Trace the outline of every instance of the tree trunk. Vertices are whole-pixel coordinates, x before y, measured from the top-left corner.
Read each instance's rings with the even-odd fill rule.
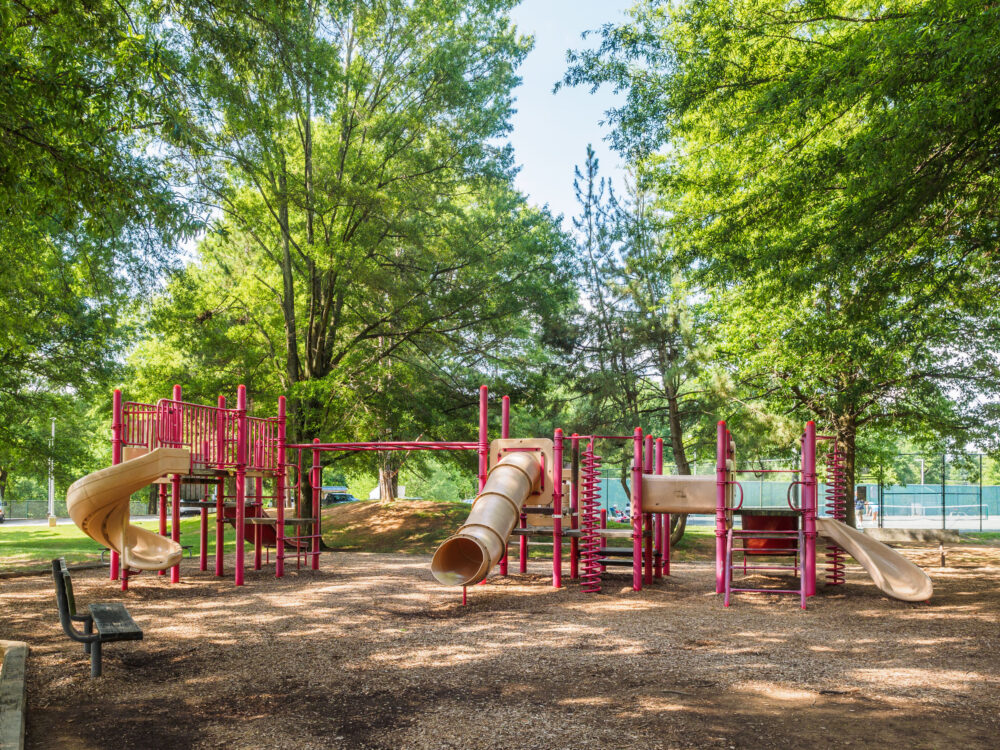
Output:
[[[4,467],[0,467],[0,504],[5,501],[8,479],[8,470]]]
[[[398,487],[398,472],[386,466],[379,466],[379,488],[380,502],[387,503],[395,501]]]
[[[671,546],[676,545],[682,538],[684,534],[686,526],[687,514],[671,514],[670,519],[670,540]]]

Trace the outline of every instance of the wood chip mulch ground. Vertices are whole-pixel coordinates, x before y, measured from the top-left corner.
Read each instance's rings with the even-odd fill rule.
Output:
[[[106,646],[103,678],[90,680],[87,657],[60,632],[51,580],[41,576],[0,582],[0,638],[29,641],[27,747],[73,750],[131,748],[483,748],[793,748],[812,747],[997,748],[1000,736],[1000,549],[961,547],[950,552],[945,569],[935,548],[907,553],[930,572],[937,590],[931,604],[907,604],[881,596],[858,566],[848,568],[848,585],[820,591],[803,613],[794,596],[739,595],[727,611],[713,592],[714,567],[704,563],[675,564],[672,577],[636,594],[625,576],[608,576],[602,595],[583,595],[574,582],[557,591],[548,586],[549,563],[532,561],[528,574],[469,589],[469,606],[461,607],[461,592],[434,583],[425,556],[325,553],[320,572],[291,570],[286,579],[273,580],[273,568],[248,573],[245,588],[197,571],[195,561],[185,560],[181,584],[144,573],[123,596],[101,570],[75,573],[77,602],[121,599],[145,630],[145,641]]]

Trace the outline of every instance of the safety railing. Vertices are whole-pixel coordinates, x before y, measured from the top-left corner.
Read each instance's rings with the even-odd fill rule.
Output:
[[[136,402],[125,402],[122,406],[122,445],[147,447],[151,446],[151,439],[156,418],[157,410],[154,405]]]

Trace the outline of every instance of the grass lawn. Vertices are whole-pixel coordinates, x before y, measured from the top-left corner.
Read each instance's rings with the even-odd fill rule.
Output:
[[[0,526],[0,573],[45,570],[52,558],[63,556],[71,564],[99,561],[102,548],[74,525],[65,524],[54,527],[43,526],[15,527]],[[195,517],[181,519],[181,545],[191,545],[197,551],[199,532],[199,519]],[[227,552],[233,550],[235,545],[235,529],[227,523],[225,535],[225,547]],[[210,516],[209,540],[210,554],[214,553],[214,516]],[[135,524],[154,531],[158,529],[158,521]]]

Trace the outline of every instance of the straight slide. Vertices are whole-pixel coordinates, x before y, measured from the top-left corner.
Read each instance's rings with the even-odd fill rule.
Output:
[[[932,582],[923,570],[887,546],[855,529],[831,518],[816,518],[818,534],[830,539],[845,550],[866,569],[876,586],[889,596],[905,601],[927,601],[933,593]]]
[[[157,448],[147,454],[95,472],[74,482],[67,491],[67,510],[73,522],[94,541],[119,553],[124,569],[151,571],[167,569],[179,563],[182,556],[182,547],[168,538],[129,523],[130,516],[129,503],[132,495],[166,474],[186,474],[190,472],[190,455],[187,450],[172,448]]]

